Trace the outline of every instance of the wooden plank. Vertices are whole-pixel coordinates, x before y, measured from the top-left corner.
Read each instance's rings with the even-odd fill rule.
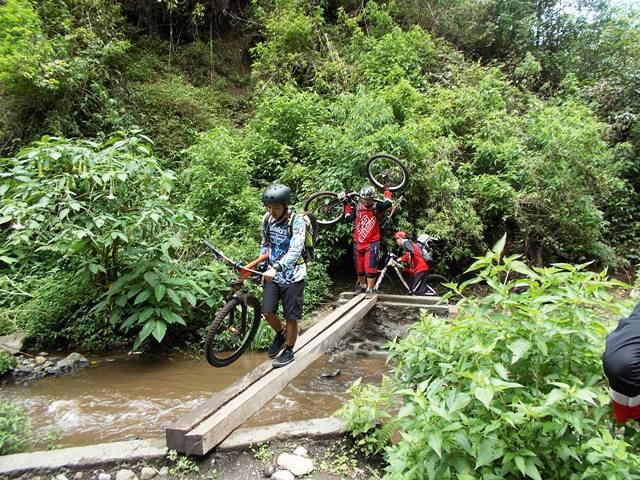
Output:
[[[391,294],[377,293],[378,303],[379,304],[383,302],[395,302],[422,305],[428,304],[429,305],[437,304],[441,300],[441,296],[413,295],[405,295]],[[343,292],[338,296],[342,300],[349,300],[353,298],[354,294],[353,292]],[[443,302],[443,304],[447,304],[449,302]]]
[[[171,424],[165,429],[167,447],[182,453],[186,452],[184,444],[184,436],[201,422],[210,416],[217,410],[247,388],[272,370],[272,360],[267,360],[229,386],[213,395],[197,408],[183,416]],[[305,345],[343,316],[356,305],[364,299],[364,294],[360,294],[336,309],[317,323],[301,334],[296,343],[295,350],[296,354]]]
[[[216,412],[197,426],[185,436],[186,454],[203,455],[220,443],[233,431],[278,394],[282,389],[339,340],[345,334],[353,328],[356,323],[366,315],[376,302],[376,297],[370,299],[366,299],[358,304],[340,319],[303,347],[300,350],[291,364],[271,371],[223,406]]]

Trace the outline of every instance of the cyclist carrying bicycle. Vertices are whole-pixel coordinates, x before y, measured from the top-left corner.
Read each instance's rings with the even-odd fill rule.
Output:
[[[360,192],[360,200],[357,205],[345,201],[344,210],[345,222],[354,224],[354,254],[357,277],[357,293],[366,292],[366,298],[372,297],[377,273],[378,254],[379,242],[381,238],[380,231],[380,214],[393,205],[391,191],[386,183],[383,194],[385,200],[379,201],[374,199],[375,191],[372,186],[364,186]],[[344,201],[347,195],[343,192],[339,195]]]
[[[307,273],[307,267],[302,255],[305,242],[305,222],[302,216],[296,214],[290,206],[291,193],[289,187],[281,184],[274,184],[267,187],[261,198],[267,210],[263,218],[260,257],[268,255],[269,268],[263,275],[264,282],[262,310],[263,316],[276,333],[275,337],[268,351],[269,358],[275,358],[273,365],[276,369],[294,361],[293,349],[298,335],[298,322],[302,316],[305,278]],[[279,302],[282,301],[286,328],[277,313]]]
[[[399,231],[394,234],[394,239],[399,247],[403,249],[403,254],[397,261],[405,264],[404,271],[410,274],[412,279],[410,290],[415,295],[423,295],[425,292],[426,282],[423,281],[429,269],[429,265],[425,259],[419,246],[407,239],[407,234],[403,231]]]

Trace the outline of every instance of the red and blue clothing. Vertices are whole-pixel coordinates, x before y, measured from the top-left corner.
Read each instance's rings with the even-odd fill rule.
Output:
[[[380,238],[380,231],[379,214],[392,206],[392,194],[388,189],[383,194],[386,200],[380,201],[375,201],[371,207],[367,207],[361,202],[355,205],[349,203],[345,205],[345,220],[349,223],[354,223],[354,255],[357,275],[373,278],[377,275],[377,269],[378,249]]]

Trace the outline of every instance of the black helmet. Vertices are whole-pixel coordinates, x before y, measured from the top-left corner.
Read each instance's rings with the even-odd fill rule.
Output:
[[[375,194],[375,191],[373,187],[366,185],[368,186],[363,187],[360,192],[360,196],[363,198],[369,198],[373,199]]]
[[[281,184],[272,184],[267,187],[264,192],[262,196],[262,201],[265,205],[270,204],[279,203],[277,204],[289,205],[291,196],[290,188],[285,185]]]

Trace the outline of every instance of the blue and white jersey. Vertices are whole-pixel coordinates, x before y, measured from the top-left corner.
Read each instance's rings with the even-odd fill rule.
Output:
[[[304,249],[306,225],[302,215],[296,215],[292,225],[292,235],[289,239],[289,217],[296,212],[290,209],[278,223],[268,212],[266,215],[268,238],[265,238],[265,229],[263,228],[260,254],[269,253],[269,263],[273,265],[279,264],[283,269],[272,279],[276,283],[283,285],[289,284],[303,280],[307,272],[306,263],[302,262],[298,263]]]

